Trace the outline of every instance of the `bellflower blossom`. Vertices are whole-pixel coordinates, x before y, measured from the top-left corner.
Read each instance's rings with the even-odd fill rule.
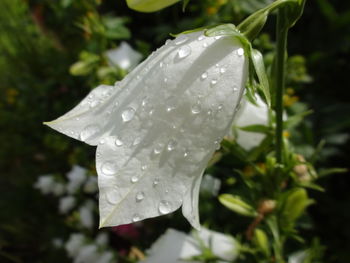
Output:
[[[112,65],[116,65],[125,70],[130,70],[134,68],[135,68],[142,58],[142,55],[138,52],[133,49],[132,48],[128,43],[123,41],[118,48],[113,49],[106,51],[106,55],[109,61]]]
[[[62,133],[91,145],[97,146],[96,161],[99,190],[100,227],[125,224],[156,216],[168,214],[182,207],[182,213],[195,228],[199,228],[198,197],[201,179],[207,164],[222,139],[229,131],[240,100],[242,96],[247,74],[248,60],[241,43],[235,37],[206,37],[201,31],[179,35],[176,39],[167,41],[165,45],[152,54],[121,81],[112,86],[101,85],[95,89],[72,110],[56,120],[46,124]]]

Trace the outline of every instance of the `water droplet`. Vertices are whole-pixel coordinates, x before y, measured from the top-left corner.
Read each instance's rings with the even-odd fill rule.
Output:
[[[190,55],[191,53],[191,49],[190,47],[186,45],[187,46],[181,46],[183,47],[179,48],[178,53],[177,51],[178,58],[182,59]]]
[[[187,156],[188,158],[189,152],[186,148],[183,156],[186,158]]]
[[[141,103],[144,108],[148,103],[148,100],[146,96],[145,99],[144,97]]]
[[[103,163],[101,167],[101,170],[103,174],[108,175],[112,175],[116,174],[117,170],[117,168],[116,164],[110,161],[106,161],[108,162]]]
[[[166,108],[167,112],[169,112],[175,109],[175,107],[171,106],[167,106],[167,110]]]
[[[169,190],[167,189],[166,188],[165,193],[169,193]]]
[[[221,146],[220,144],[220,140],[216,140],[214,141],[215,149],[218,150],[219,150]]]
[[[219,64],[215,64],[215,67],[218,68],[219,68]]]
[[[160,144],[156,146],[153,151],[155,155],[156,154],[157,155],[161,153],[163,147],[164,146]]]
[[[236,88],[235,86],[233,89],[234,92],[237,92],[238,90],[237,86]]]
[[[175,149],[177,145],[177,141],[173,139],[172,139],[168,142],[167,149],[169,151],[171,151]]]
[[[240,56],[244,55],[244,49],[242,48],[240,48],[236,51],[238,56]]]
[[[135,114],[135,110],[133,108],[129,107],[123,111],[121,115],[123,122],[127,122],[131,121]]]
[[[171,204],[167,201],[162,200],[159,204],[158,209],[161,215],[162,214],[167,214],[171,212]]]
[[[199,42],[200,41],[201,41],[206,38],[204,37],[206,36],[202,35],[197,38]]]
[[[168,39],[165,41],[165,45],[168,45],[171,41],[172,40]]]
[[[99,101],[98,100],[94,100],[89,103],[91,109],[92,108],[93,108],[99,104]]]
[[[99,142],[99,144],[103,145],[105,143],[105,139],[101,139]]]
[[[132,220],[134,222],[140,221],[141,220],[141,216],[137,214],[134,214]]]
[[[185,35],[181,35],[177,37],[174,41],[175,45],[179,45],[185,43],[188,39],[189,38]]]
[[[98,133],[100,128],[98,127],[100,126],[94,125],[89,125],[85,127],[80,133],[80,139],[83,141],[87,141],[85,140],[89,139]]]
[[[142,165],[141,168],[142,171],[144,171],[149,167],[146,165]]]
[[[153,185],[154,187],[158,185],[159,183],[159,179],[157,178],[155,178],[153,182]]]
[[[192,105],[191,110],[192,113],[195,114],[199,114],[201,111],[201,106],[200,102],[195,103],[197,104]]]
[[[94,98],[93,97],[93,95],[91,94],[87,97],[90,99]]]
[[[211,82],[211,86],[214,87],[217,83],[217,79],[212,79]]]
[[[115,145],[119,147],[123,145],[123,142],[118,138],[116,138],[115,141]]]
[[[78,121],[81,119],[78,117],[76,117],[75,120]]]
[[[220,73],[223,74],[226,72],[226,68],[220,68]]]
[[[141,141],[141,137],[139,137],[135,138],[135,140],[133,142],[133,144],[134,146],[139,144]]]
[[[223,109],[223,105],[221,103],[219,106],[218,104],[217,110],[220,111]]]
[[[161,63],[160,61],[159,66],[161,69],[164,65],[164,63],[162,62]]]
[[[210,108],[207,112],[207,115],[210,115],[208,116],[212,115],[212,110]]]
[[[168,82],[168,78],[165,77],[163,80],[165,84],[166,83]]]
[[[136,201],[139,202],[143,200],[145,196],[144,192],[140,191],[142,192],[138,192],[136,195]]]
[[[208,73],[206,72],[201,75],[201,80],[205,80],[208,76]]]
[[[216,41],[217,40],[221,38],[223,36],[215,36]]]
[[[209,44],[205,43],[203,45],[204,48],[208,47],[208,45]]]
[[[131,178],[131,182],[134,183],[138,182],[139,179],[138,176],[134,175],[136,176],[132,176]]]
[[[119,102],[117,100],[114,105],[115,105],[116,108],[119,104]]]

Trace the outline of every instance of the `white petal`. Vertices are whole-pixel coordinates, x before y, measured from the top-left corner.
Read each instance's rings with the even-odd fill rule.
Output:
[[[242,106],[238,112],[235,121],[235,126],[239,127],[243,127],[251,125],[268,125],[268,107],[266,103],[257,95],[256,102],[257,100],[257,105],[252,104],[246,99],[242,99]],[[259,145],[266,135],[260,133],[248,132],[238,129],[237,130],[237,142],[240,146],[246,150],[249,150]]]
[[[106,55],[112,65],[117,65],[121,68],[125,70],[130,70],[134,68],[140,61],[142,57],[142,55],[138,52],[133,49],[132,48],[129,44],[123,41],[118,48],[113,49],[106,52]]]
[[[211,156],[220,142],[231,126],[235,111],[242,95],[246,77],[247,61],[241,52],[241,45],[232,38],[203,37],[202,31],[185,35],[181,35],[158,50],[134,70],[115,87],[101,86],[94,90],[73,110],[48,125],[67,135],[84,141],[92,145],[97,145],[96,162],[100,192],[100,226],[111,226],[130,223],[143,219],[170,213],[176,210],[183,204],[183,213],[194,227],[199,227],[197,202],[201,176]]]

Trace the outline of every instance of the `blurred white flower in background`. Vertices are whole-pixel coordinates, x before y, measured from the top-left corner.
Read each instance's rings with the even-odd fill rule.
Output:
[[[80,223],[85,227],[90,229],[92,228],[94,224],[93,215],[93,210],[95,205],[93,201],[89,200],[85,202],[84,205],[79,208]]]
[[[123,41],[118,48],[113,49],[106,51],[106,56],[111,65],[114,66],[116,65],[122,69],[130,71],[131,70],[136,67],[141,60],[142,59],[142,55],[138,52],[133,49],[128,43]]]
[[[68,193],[72,194],[78,190],[86,180],[87,178],[87,170],[77,165],[74,165],[71,171],[67,173],[68,180],[67,189]]]
[[[75,197],[71,196],[67,196],[60,198],[59,203],[59,211],[61,214],[65,214],[71,210],[75,205],[76,204],[76,200]]]
[[[201,183],[201,186],[200,191],[203,192],[209,193],[213,196],[217,196],[221,186],[221,181],[217,178],[214,177],[209,174],[205,174]]]
[[[80,250],[84,245],[86,241],[85,239],[86,239],[84,235],[80,233],[74,233],[72,234],[71,234],[68,240],[65,245],[65,250],[66,248],[67,253],[70,257],[74,257],[77,256]]]
[[[149,250],[147,259],[139,263],[181,263],[185,262],[190,263],[198,263],[198,261],[190,261],[192,257],[201,255],[203,250],[203,245],[207,248],[211,250],[214,255],[218,258],[225,261],[234,261],[238,255],[238,251],[236,246],[235,241],[232,237],[203,228],[199,231],[193,231],[191,236],[173,229],[169,229],[153,244],[151,249]]]
[[[240,129],[237,127],[243,127],[253,125],[263,125],[268,126],[268,105],[258,96],[256,97],[257,105],[255,105],[248,101],[248,100],[243,97],[241,107],[236,116],[234,124],[236,128],[236,133],[237,137],[236,138],[237,142],[240,146],[246,150],[250,150],[255,147],[259,145],[265,137],[265,135],[260,133],[252,132],[247,132]]]
[[[304,263],[304,262],[308,255],[307,250],[301,250],[303,251],[298,251],[292,254],[288,257],[288,263]]]
[[[59,182],[56,181],[53,175],[42,175],[44,176],[40,176],[34,184],[34,188],[35,188],[41,191],[42,194],[54,194],[55,196],[59,196],[65,193],[65,186],[63,183]]]
[[[84,185],[84,191],[85,193],[89,193],[91,194],[97,192],[98,189],[97,178],[96,176],[89,176],[85,184]]]

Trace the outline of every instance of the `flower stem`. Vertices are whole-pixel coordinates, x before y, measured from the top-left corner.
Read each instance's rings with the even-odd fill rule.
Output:
[[[280,8],[277,15],[276,38],[277,44],[275,62],[276,60],[275,76],[273,76],[274,80],[276,96],[275,99],[276,127],[276,158],[278,163],[282,164],[283,160],[282,156],[283,140],[283,100],[285,80],[285,57],[287,46],[288,27],[285,26],[283,12]]]

